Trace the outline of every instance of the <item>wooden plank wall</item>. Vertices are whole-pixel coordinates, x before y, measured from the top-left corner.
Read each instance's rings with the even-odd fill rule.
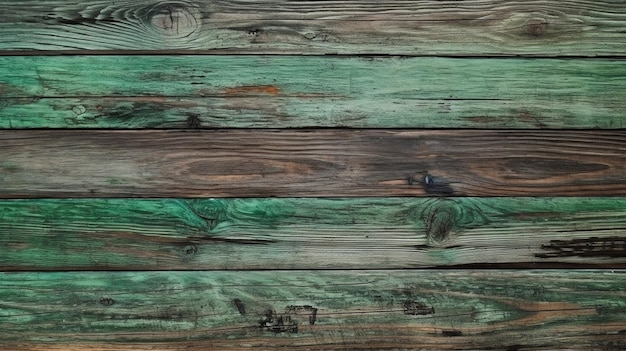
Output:
[[[626,350],[626,0],[435,1],[141,0],[25,0],[0,2],[0,349],[15,350],[469,350]]]

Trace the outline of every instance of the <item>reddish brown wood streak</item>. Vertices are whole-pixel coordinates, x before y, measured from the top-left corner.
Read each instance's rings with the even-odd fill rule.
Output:
[[[260,85],[258,86],[243,86],[226,88],[224,92],[228,95],[253,95],[260,94],[277,95],[280,93],[280,89],[273,85]]]

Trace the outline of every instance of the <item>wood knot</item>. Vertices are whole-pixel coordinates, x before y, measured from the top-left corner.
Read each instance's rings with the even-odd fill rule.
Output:
[[[183,2],[164,2],[156,5],[149,10],[147,17],[148,26],[159,35],[163,37],[169,37],[174,39],[179,38],[188,38],[199,32],[201,20],[201,14],[198,8],[191,4]]]
[[[422,186],[425,192],[429,194],[436,195],[448,196],[454,194],[454,190],[453,190],[449,181],[442,177],[436,176],[429,174],[425,174],[421,180],[411,175],[407,176],[407,181],[409,185],[413,185],[418,184]]]
[[[200,128],[202,123],[202,122],[198,116],[194,115],[189,115],[186,121],[186,124],[187,128],[194,129]]]
[[[99,301],[99,303],[105,306],[112,306],[115,302],[112,298],[104,297],[102,297]]]
[[[72,110],[77,116],[79,116],[87,112],[86,108],[82,105],[77,105],[73,107]]]
[[[455,220],[457,216],[457,211],[452,205],[445,203],[438,203],[427,211],[423,217],[426,229],[426,235],[429,246],[430,245],[438,246],[447,241],[450,237],[451,232],[455,225]]]
[[[543,18],[532,18],[528,20],[527,21],[525,26],[526,28],[526,33],[531,36],[538,37],[544,35],[547,30],[548,24],[547,20]]]
[[[181,252],[183,255],[188,257],[193,256],[197,253],[197,247],[194,245],[188,244],[190,245],[185,245],[181,250]]]

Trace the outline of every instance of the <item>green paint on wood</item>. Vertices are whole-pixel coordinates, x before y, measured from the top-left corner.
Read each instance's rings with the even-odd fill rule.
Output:
[[[8,270],[157,269],[239,269],[394,268],[502,264],[519,267],[562,263],[619,267],[626,267],[626,200],[622,198],[458,198],[436,199],[385,198],[324,199],[264,199],[72,199],[0,200],[0,246],[2,253],[1,269]]]
[[[623,128],[626,106],[623,97],[626,92],[626,71],[621,61],[603,60],[514,59],[394,58],[238,56],[44,56],[34,57],[0,56],[0,128],[135,128],[346,127],[469,128]]]
[[[621,1],[571,1],[543,0],[535,1],[475,0],[453,1],[393,0],[382,2],[343,1],[337,3],[325,1],[237,1],[231,0],[209,1],[116,1],[92,0],[79,2],[64,0],[25,0],[20,2],[4,1],[0,3],[0,50],[21,52],[47,50],[75,53],[87,50],[166,50],[176,53],[186,50],[201,52],[257,53],[452,55],[586,55],[625,55],[626,43],[623,28],[626,12]]]
[[[169,272],[16,273],[0,275],[0,320],[3,326],[0,342],[18,350],[50,342],[59,347],[72,344],[104,349],[113,342],[118,350],[135,349],[220,349],[224,350],[289,346],[298,349],[309,349],[312,345],[325,349],[355,349],[367,344],[369,348],[386,349],[430,348],[437,344],[437,349],[538,349],[614,349],[626,346],[623,321],[626,317],[626,298],[622,293],[626,278],[626,272],[588,271],[417,271],[398,271]]]

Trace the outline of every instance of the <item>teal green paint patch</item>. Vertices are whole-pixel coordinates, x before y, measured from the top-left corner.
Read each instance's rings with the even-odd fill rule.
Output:
[[[626,74],[620,61],[597,59],[564,59],[401,57],[262,56],[258,55],[164,56],[0,56],[0,73],[5,87],[0,102],[0,128],[286,128],[309,127],[393,128],[496,128],[500,129],[593,128],[619,129],[625,125],[621,117],[626,111],[621,92],[626,89]]]

